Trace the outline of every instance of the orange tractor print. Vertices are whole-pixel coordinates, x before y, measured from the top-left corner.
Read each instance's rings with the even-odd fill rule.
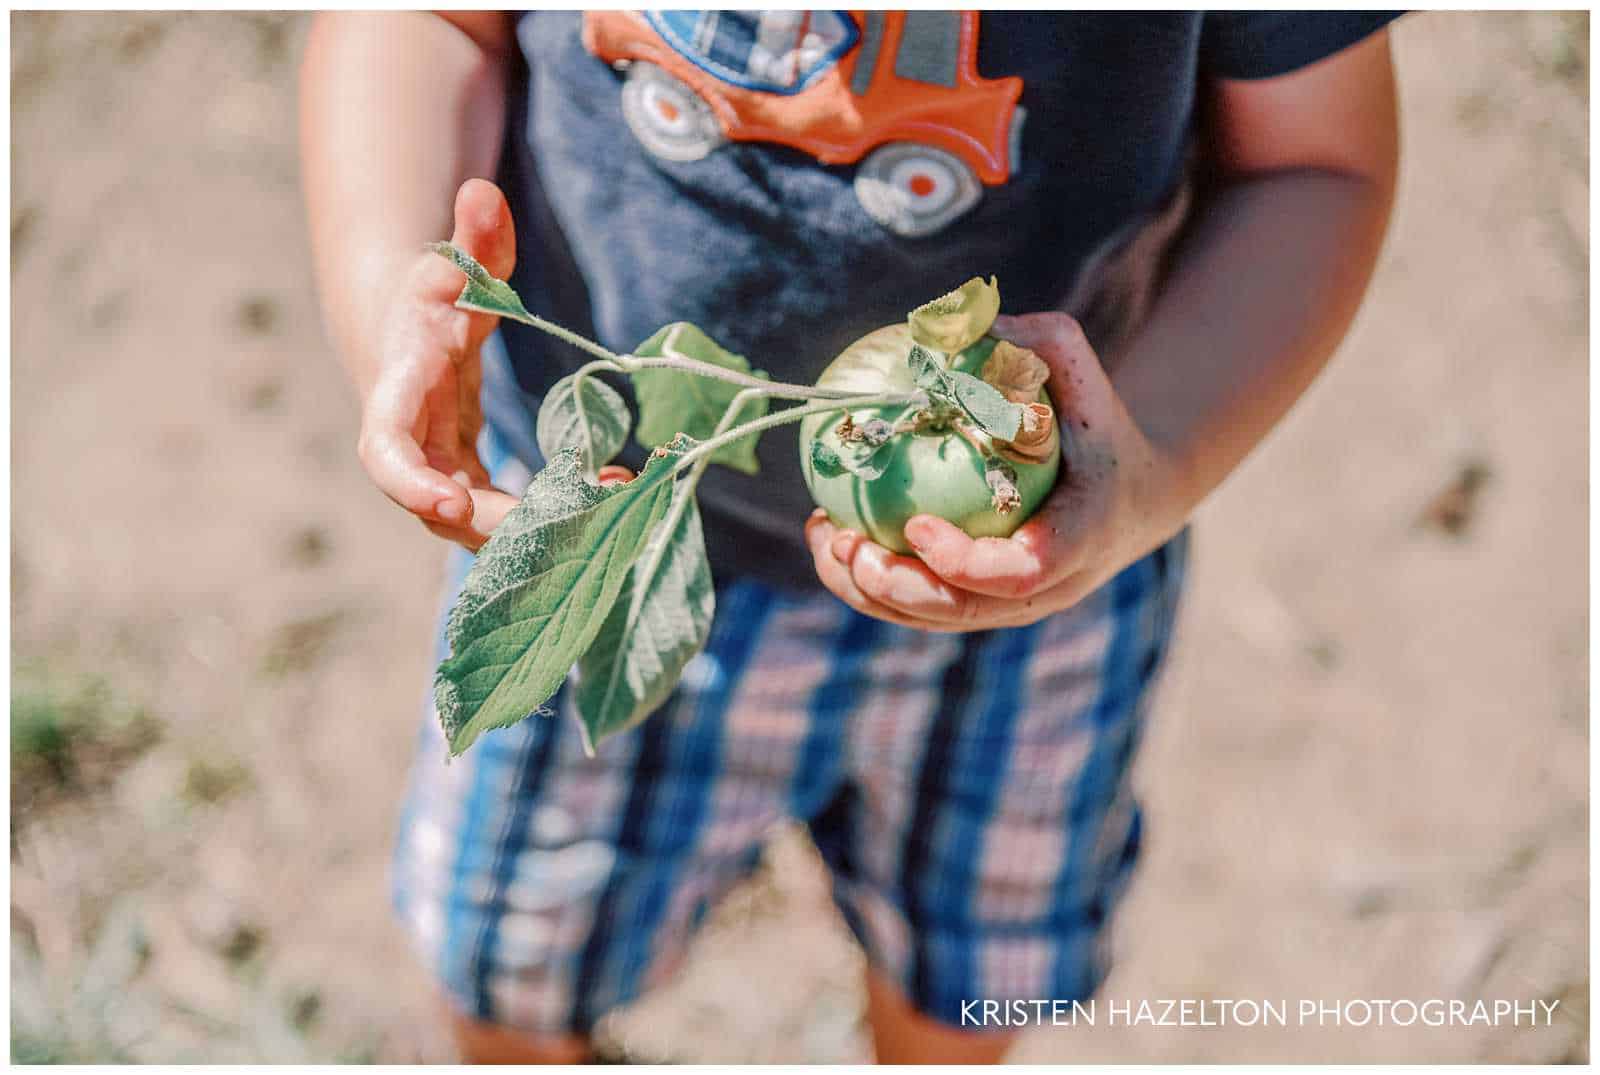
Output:
[[[853,186],[863,208],[880,224],[899,235],[916,238],[937,232],[978,204],[983,186],[1004,184],[1017,169],[1023,117],[1021,78],[986,79],[977,74],[978,12],[694,11],[586,12],[582,37],[587,50],[625,73],[621,105],[632,132],[649,151],[666,161],[698,161],[727,141],[775,142],[806,152],[824,164],[859,164]]]

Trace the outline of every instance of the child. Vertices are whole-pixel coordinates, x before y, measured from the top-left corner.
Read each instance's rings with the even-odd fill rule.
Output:
[[[302,127],[306,188],[318,273],[330,324],[364,402],[359,454],[377,486],[438,535],[475,550],[541,463],[529,426],[540,394],[585,357],[521,327],[453,309],[460,273],[420,247],[447,230],[442,211],[454,201],[454,241],[515,286],[532,310],[625,351],[669,321],[689,320],[782,381],[808,382],[852,340],[974,275],[998,274],[1006,310],[994,331],[1044,357],[1068,446],[1059,487],[1013,538],[973,540],[945,521],[918,516],[905,529],[918,557],[897,556],[809,511],[791,438],[764,437],[759,478],[713,467],[700,491],[719,604],[709,645],[663,710],[585,760],[570,713],[490,734],[448,769],[437,728],[425,724],[396,858],[396,903],[447,991],[467,1059],[580,1060],[597,1019],[667,974],[709,904],[747,873],[774,822],[804,819],[832,872],[839,907],[869,956],[869,1020],[880,1061],[999,1060],[1015,1032],[974,1027],[970,1001],[1087,998],[1104,977],[1107,924],[1138,853],[1141,826],[1127,778],[1183,579],[1185,521],[1307,388],[1346,330],[1368,281],[1389,215],[1397,158],[1396,102],[1382,13],[1029,14],[992,12],[322,15],[305,55]]]

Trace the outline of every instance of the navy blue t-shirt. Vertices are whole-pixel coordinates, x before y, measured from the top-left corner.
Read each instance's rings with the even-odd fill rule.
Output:
[[[1204,80],[1267,78],[1315,62],[1366,37],[1394,16],[1384,13],[879,13],[750,12],[523,14],[516,29],[527,72],[515,95],[503,175],[516,223],[520,262],[512,281],[531,310],[627,352],[669,321],[689,320],[778,380],[809,384],[844,346],[974,275],[998,275],[1006,313],[1077,307],[1105,254],[1172,203],[1182,180]],[[712,563],[719,580],[747,574],[799,590],[816,586],[801,530],[811,504],[802,482],[793,430],[785,426],[762,436],[757,477],[713,466],[699,487]],[[502,332],[517,385],[486,402],[491,420],[534,467],[542,464],[519,416],[587,357],[529,328],[509,324]],[[638,465],[644,452],[632,446],[620,461]]]

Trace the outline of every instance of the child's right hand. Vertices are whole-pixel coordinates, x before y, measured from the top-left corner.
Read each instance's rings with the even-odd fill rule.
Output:
[[[454,307],[465,278],[450,262],[430,252],[420,252],[412,265],[401,273],[402,285],[386,307],[376,376],[365,394],[358,453],[366,472],[382,491],[436,534],[476,551],[518,500],[493,487],[477,453],[476,442],[482,425],[480,348],[499,318]],[[515,262],[515,235],[509,208],[501,191],[491,182],[471,178],[460,187],[455,201],[453,243],[473,256],[499,279],[509,277]]]

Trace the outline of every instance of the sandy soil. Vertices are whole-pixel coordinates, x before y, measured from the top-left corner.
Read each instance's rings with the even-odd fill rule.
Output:
[[[13,15],[13,709],[82,723],[64,764],[13,780],[13,1049],[19,1059],[260,1061],[448,1059],[429,988],[388,916],[383,874],[397,797],[424,686],[441,548],[365,483],[353,455],[355,403],[330,357],[312,297],[296,182],[292,74],[304,26],[297,17]],[[1339,360],[1280,431],[1203,510],[1183,639],[1138,776],[1152,818],[1149,855],[1117,934],[1119,962],[1104,998],[1541,998],[1561,1001],[1554,1025],[1537,1029],[1060,1029],[1029,1034],[1016,1053],[1023,1060],[1561,1061],[1588,1057],[1587,608],[1587,24],[1585,16],[1432,14],[1409,17],[1397,28],[1407,159],[1394,231],[1373,294]],[[681,979],[606,1027],[612,1047],[641,1058],[823,1061],[863,1056],[856,956],[825,901],[807,847],[782,834],[764,873],[721,909]]]

